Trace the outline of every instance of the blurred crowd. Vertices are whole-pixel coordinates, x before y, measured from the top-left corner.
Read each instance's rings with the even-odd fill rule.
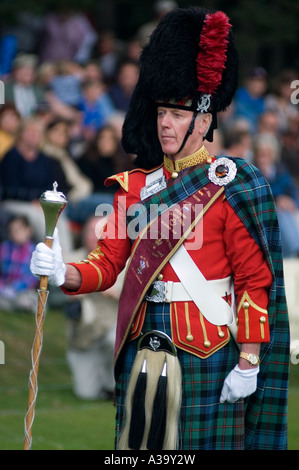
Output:
[[[154,9],[154,17],[137,32],[131,40],[123,41],[111,30],[97,31],[91,19],[83,13],[64,11],[51,12],[41,19],[27,12],[19,12],[19,23],[0,37],[0,76],[5,88],[4,104],[0,105],[0,311],[36,313],[39,281],[32,276],[29,266],[34,245],[44,239],[45,223],[39,200],[44,190],[51,190],[55,181],[69,201],[58,222],[59,234],[65,261],[82,260],[95,247],[100,228],[105,222],[105,217],[94,216],[99,204],[112,204],[116,186],[105,187],[104,182],[108,176],[133,168],[134,155],[126,155],[121,146],[122,124],[139,75],[139,60],[142,47],[161,16],[177,6],[172,0],[158,0]],[[69,298],[52,285],[47,307],[57,308],[66,315],[67,359],[73,378],[74,394],[83,399],[110,399],[114,390],[113,367],[113,356],[118,298],[122,287],[123,272],[114,285],[107,292]]]
[[[59,190],[65,193],[69,202],[61,220],[63,249],[66,255],[76,248],[81,229],[100,203],[112,203],[114,186],[104,187],[104,181],[110,175],[133,168],[134,156],[125,154],[121,146],[121,128],[139,73],[139,59],[141,50],[160,17],[177,5],[170,1],[159,1],[156,5],[156,17],[139,29],[131,40],[122,41],[110,30],[96,31],[88,17],[81,13],[52,12],[45,16],[39,28],[42,32],[38,49],[22,51],[20,44],[21,32],[16,30],[3,36],[0,45],[0,61],[1,78],[5,86],[5,102],[0,107],[0,197],[1,211],[0,224],[2,241],[9,237],[8,222],[12,216],[25,216],[32,227],[33,241],[42,241],[44,233],[43,218],[38,202],[40,195],[57,181]],[[292,102],[292,84],[299,77],[295,70],[284,70],[276,77],[270,77],[262,67],[256,67],[240,86],[230,108],[218,117],[218,125],[213,144],[206,144],[212,154],[237,156],[248,159],[259,168],[270,182],[276,202],[282,231],[284,254],[287,258],[297,256],[299,251],[298,206],[299,164],[299,106]]]

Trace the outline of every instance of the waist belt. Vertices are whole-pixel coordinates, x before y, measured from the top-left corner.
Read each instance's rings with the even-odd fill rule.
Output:
[[[157,302],[165,302],[167,303],[183,301],[192,301],[191,297],[186,290],[181,282],[176,282],[168,281],[166,282],[157,280],[152,283],[151,287],[145,297],[146,301]],[[207,281],[211,286],[216,293],[221,297],[225,297],[226,295],[230,295],[231,291],[231,276],[221,279]]]

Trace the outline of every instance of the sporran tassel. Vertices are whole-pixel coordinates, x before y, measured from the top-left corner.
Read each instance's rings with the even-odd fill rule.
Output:
[[[143,363],[142,369],[138,376],[132,402],[132,408],[134,411],[131,416],[129,435],[129,448],[136,450],[140,449],[141,444],[143,436],[145,423],[145,399],[147,379],[146,368],[146,358]]]
[[[165,436],[166,424],[166,401],[167,379],[166,370],[167,372],[167,366],[165,361],[162,372],[159,378],[158,383],[157,390],[154,402],[151,423],[151,425],[147,442],[147,450],[160,450],[163,448],[163,444]]]

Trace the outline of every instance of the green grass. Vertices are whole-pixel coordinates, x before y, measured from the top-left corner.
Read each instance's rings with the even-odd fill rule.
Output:
[[[114,446],[114,422],[115,410],[111,401],[87,401],[78,399],[72,392],[72,380],[68,366],[65,359],[66,341],[65,334],[65,319],[59,311],[49,311],[46,316],[44,328],[44,342],[40,364],[38,380],[39,388],[32,434],[33,441],[32,450],[112,450]],[[28,382],[31,365],[31,351],[35,329],[35,320],[34,315],[0,312],[0,339],[5,343],[5,364],[0,366],[0,450],[22,450],[24,439],[24,420],[27,408],[28,394]],[[289,450],[299,450],[299,364],[291,366],[289,397]]]
[[[65,319],[61,313],[52,311],[46,314],[44,329],[44,341],[40,363],[38,379],[38,393],[35,410],[35,415],[32,431],[32,450],[86,449],[93,450],[101,449],[110,450],[114,448],[114,418],[115,410],[111,401],[87,401],[78,399],[72,392],[72,380],[65,356],[66,343],[65,334]],[[27,411],[29,374],[31,367],[31,351],[35,329],[35,320],[34,315],[0,312],[0,339],[5,343],[5,364],[0,366],[0,450],[23,450],[24,436],[24,419]]]

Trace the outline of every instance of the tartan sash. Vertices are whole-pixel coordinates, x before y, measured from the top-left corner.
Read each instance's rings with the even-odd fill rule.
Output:
[[[141,219],[139,217],[139,227],[143,229],[133,245],[130,259],[128,265],[119,304],[115,349],[115,362],[116,362],[130,330],[134,318],[150,286],[164,266],[175,252],[187,238],[204,214],[224,191],[224,187],[220,188],[210,182],[204,185],[208,180],[203,166],[191,171],[184,171],[176,181],[171,180],[165,189],[144,201],[142,205],[144,209]],[[131,216],[129,223],[133,221]]]
[[[226,186],[225,192],[227,200],[262,250],[273,275],[273,283],[270,290],[269,297],[268,313],[270,329],[270,343],[262,344],[260,356],[262,360],[258,377],[258,387],[256,392],[248,398],[245,420],[246,430],[246,448],[251,449],[264,449],[266,440],[268,448],[277,449],[285,449],[287,444],[287,406],[290,346],[290,334],[284,280],[280,232],[272,193],[268,183],[256,167],[242,159],[229,157],[237,164],[238,171],[233,183]]]

